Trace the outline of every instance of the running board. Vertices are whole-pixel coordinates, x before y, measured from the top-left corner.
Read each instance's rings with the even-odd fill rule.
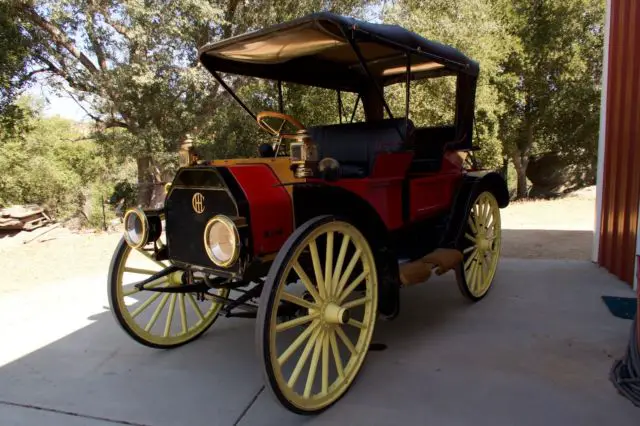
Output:
[[[418,284],[427,281],[434,272],[437,275],[441,275],[456,267],[463,260],[463,254],[459,250],[442,248],[439,248],[434,251],[419,259],[409,262],[403,263],[399,265],[400,279],[403,286],[408,286]]]

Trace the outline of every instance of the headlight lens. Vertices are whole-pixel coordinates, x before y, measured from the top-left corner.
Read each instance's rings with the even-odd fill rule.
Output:
[[[136,248],[142,247],[147,242],[149,230],[149,224],[146,215],[139,209],[132,209],[127,211],[124,217],[124,237],[126,241],[131,247]]]
[[[204,244],[208,255],[213,262],[218,266],[225,267],[229,266],[235,262],[239,254],[239,237],[237,228],[231,219],[225,216],[216,216],[207,223],[204,234]]]

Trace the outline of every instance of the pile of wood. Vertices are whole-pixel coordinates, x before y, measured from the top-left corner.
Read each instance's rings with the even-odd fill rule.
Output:
[[[51,222],[50,218],[44,211],[44,209],[36,205],[20,205],[7,208],[0,209],[0,230],[15,231],[25,230],[30,231],[45,225]]]

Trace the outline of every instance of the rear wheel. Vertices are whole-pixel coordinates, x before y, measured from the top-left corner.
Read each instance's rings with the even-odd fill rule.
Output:
[[[155,348],[170,348],[182,345],[196,339],[206,331],[215,321],[222,306],[209,296],[189,293],[165,293],[149,291],[140,291],[133,285],[143,280],[169,266],[168,262],[155,260],[152,256],[152,251],[143,248],[133,249],[122,239],[118,245],[112,259],[108,281],[108,292],[110,307],[114,317],[127,334],[140,343]],[[149,288],[180,287],[183,283],[181,270],[144,285]],[[218,296],[228,297],[229,289],[218,290]]]
[[[311,414],[324,410],[342,397],[352,384],[364,361],[373,334],[378,302],[377,274],[372,251],[366,239],[352,224],[329,217],[310,220],[295,231],[283,247],[271,267],[261,296],[257,326],[257,344],[262,366],[270,388],[278,399],[287,409],[300,414]]]
[[[462,246],[463,256],[463,262],[456,268],[456,276],[458,284],[463,295],[473,301],[477,301],[483,298],[490,290],[498,265],[501,246],[501,222],[499,205],[493,193],[485,191],[477,195],[464,225],[465,229]]]

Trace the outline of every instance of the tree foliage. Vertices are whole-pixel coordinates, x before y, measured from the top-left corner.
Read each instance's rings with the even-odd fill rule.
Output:
[[[604,0],[571,0],[555,1],[533,0],[497,0],[503,15],[501,19],[515,43],[502,61],[505,78],[498,83],[501,99],[507,108],[500,118],[501,139],[518,172],[518,196],[526,196],[526,170],[530,155],[544,151],[556,151],[569,157],[569,161],[587,168],[594,165],[597,153],[600,87],[604,25]]]

